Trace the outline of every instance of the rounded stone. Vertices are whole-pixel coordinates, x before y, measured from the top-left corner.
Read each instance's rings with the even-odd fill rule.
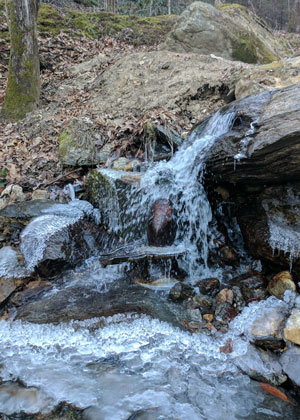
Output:
[[[296,286],[292,279],[292,274],[288,271],[283,271],[275,275],[269,283],[267,289],[270,294],[282,300],[284,296],[284,294],[286,290],[290,290],[294,292],[296,291]]]

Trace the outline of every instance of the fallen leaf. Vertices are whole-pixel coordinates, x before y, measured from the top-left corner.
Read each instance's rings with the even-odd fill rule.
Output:
[[[282,400],[283,401],[288,403],[294,406],[296,406],[298,405],[290,401],[286,395],[281,391],[275,387],[265,383],[259,383],[259,384],[263,390],[264,390],[270,394]]]

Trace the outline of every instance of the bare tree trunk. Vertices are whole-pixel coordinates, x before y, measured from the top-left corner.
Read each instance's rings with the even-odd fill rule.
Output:
[[[8,18],[10,34],[10,53],[8,79],[7,90],[2,110],[2,114],[6,119],[17,120],[24,118],[27,113],[37,108],[39,103],[40,87],[40,69],[37,38],[37,17],[39,0],[6,0],[6,9]]]
[[[150,0],[149,14],[150,18],[152,16],[152,12],[153,0]]]
[[[168,0],[168,14],[171,15],[171,0]]]

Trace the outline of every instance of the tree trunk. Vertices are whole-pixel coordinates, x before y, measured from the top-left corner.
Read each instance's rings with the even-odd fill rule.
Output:
[[[168,0],[168,14],[171,15],[171,0]]]
[[[37,108],[39,102],[40,88],[40,69],[37,40],[37,16],[39,0],[6,0],[6,7],[10,33],[10,54],[7,89],[2,112],[4,118],[12,120],[18,120],[24,118],[27,113]]]

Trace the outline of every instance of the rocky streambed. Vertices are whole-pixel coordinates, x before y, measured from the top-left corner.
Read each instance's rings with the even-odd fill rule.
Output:
[[[72,185],[64,204],[53,200],[38,200],[9,204],[0,211],[0,224],[6,228],[4,239],[20,247],[3,246],[0,250],[0,293],[2,317],[0,323],[0,409],[3,419],[176,419],[295,419],[299,417],[300,316],[299,275],[299,142],[300,88],[298,83],[290,87],[245,98],[226,106],[196,127],[182,146],[166,143],[161,148],[150,147],[152,160],[134,163],[122,158],[113,168],[96,169],[88,175],[84,200],[78,200]],[[168,160],[154,159],[164,151]]]

